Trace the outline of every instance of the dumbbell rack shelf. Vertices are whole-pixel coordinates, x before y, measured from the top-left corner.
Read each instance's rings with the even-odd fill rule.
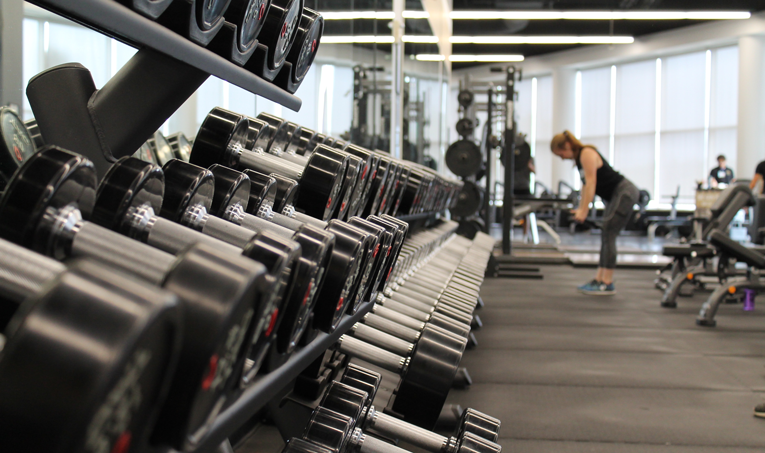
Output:
[[[194,450],[195,453],[203,453],[212,452],[250,418],[268,403],[281,390],[293,380],[318,357],[328,349],[359,320],[372,309],[373,304],[367,302],[361,306],[360,310],[352,316],[346,314],[333,333],[329,334],[320,332],[313,341],[293,354],[285,364],[267,374],[261,376],[249,387],[226,409],[217,417],[205,441]],[[171,449],[156,449],[151,453],[178,453]]]
[[[200,46],[113,0],[26,0],[40,7],[79,23],[136,48],[150,48],[176,59],[258,95],[296,111],[300,109],[302,102],[299,98],[266,81],[258,76]]]

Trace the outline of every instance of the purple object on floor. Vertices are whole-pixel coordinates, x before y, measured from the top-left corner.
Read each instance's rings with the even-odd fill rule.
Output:
[[[752,289],[744,289],[744,300],[743,311],[754,311],[755,307],[755,297],[756,291]]]

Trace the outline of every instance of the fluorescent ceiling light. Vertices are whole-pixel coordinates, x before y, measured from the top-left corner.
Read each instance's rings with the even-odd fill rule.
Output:
[[[394,38],[389,35],[334,35],[332,36],[326,35],[321,38],[321,43],[326,44],[338,44],[367,43],[390,44],[394,43]],[[436,36],[418,35],[404,35],[402,38],[403,42],[408,43],[430,43],[435,44],[439,41]]]
[[[744,11],[527,11],[522,10],[514,11],[487,11],[452,11],[450,17],[455,20],[488,19],[533,20],[557,20],[561,19],[572,20],[681,20],[685,19],[698,20],[743,19],[751,18],[751,13]]]
[[[439,42],[439,38],[435,36],[419,35],[404,35],[402,38],[403,42],[410,43],[428,43],[435,44]]]
[[[629,44],[634,42],[634,38],[630,36],[452,36],[449,41],[454,44]]]
[[[419,61],[445,61],[445,57],[444,55],[432,54],[419,54],[415,56],[415,59]]]
[[[344,36],[340,35],[336,36],[328,36],[324,35],[320,40],[322,44],[352,44],[356,43],[371,44],[377,43],[378,44],[392,44],[394,40],[393,36],[377,35],[379,36],[369,35],[352,35]]]
[[[330,11],[320,13],[325,20],[346,20],[367,19],[394,20],[394,13],[391,11]],[[425,19],[429,18],[429,14],[425,11],[404,11],[402,16],[406,19]]]
[[[449,61],[454,62],[520,62],[524,60],[524,55],[515,55],[509,54],[507,55],[452,55],[449,57]]]
[[[448,61],[455,62],[519,62],[524,60],[524,56],[520,55],[451,55]],[[444,55],[432,54],[417,54],[414,59],[421,61],[443,61],[446,59]]]

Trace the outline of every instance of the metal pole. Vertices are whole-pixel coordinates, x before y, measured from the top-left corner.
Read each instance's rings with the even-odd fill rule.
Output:
[[[392,46],[392,69],[393,85],[391,93],[391,131],[390,136],[391,140],[390,151],[392,156],[398,158],[402,158],[403,140],[403,94],[404,90],[403,83],[404,75],[403,71],[404,55],[404,46],[403,42],[404,24],[403,13],[405,5],[404,0],[393,0],[393,5],[394,19],[392,23],[392,29],[394,42]]]
[[[489,87],[487,91],[488,100],[487,105],[487,131],[485,143],[487,161],[486,159],[485,193],[484,208],[485,233],[489,233],[491,225],[491,221],[492,217],[491,213],[492,207],[491,203],[493,196],[493,179],[492,174],[493,170],[491,138],[493,131],[493,116],[494,108],[493,87]]]
[[[509,66],[506,71],[506,85],[505,89],[506,99],[504,140],[505,178],[505,185],[503,201],[503,254],[508,255],[512,254],[512,232],[514,217],[514,191],[515,155],[514,138],[515,140],[515,125],[514,118],[515,76],[516,68],[513,66]]]

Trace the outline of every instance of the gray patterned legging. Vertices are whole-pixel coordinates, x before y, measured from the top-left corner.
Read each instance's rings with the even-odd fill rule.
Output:
[[[602,241],[600,254],[599,267],[607,269],[613,269],[616,267],[617,255],[616,240],[621,230],[626,226],[632,215],[633,211],[633,207],[637,202],[639,198],[639,190],[632,182],[625,178],[616,187],[613,193],[610,201],[606,203],[601,234]]]

